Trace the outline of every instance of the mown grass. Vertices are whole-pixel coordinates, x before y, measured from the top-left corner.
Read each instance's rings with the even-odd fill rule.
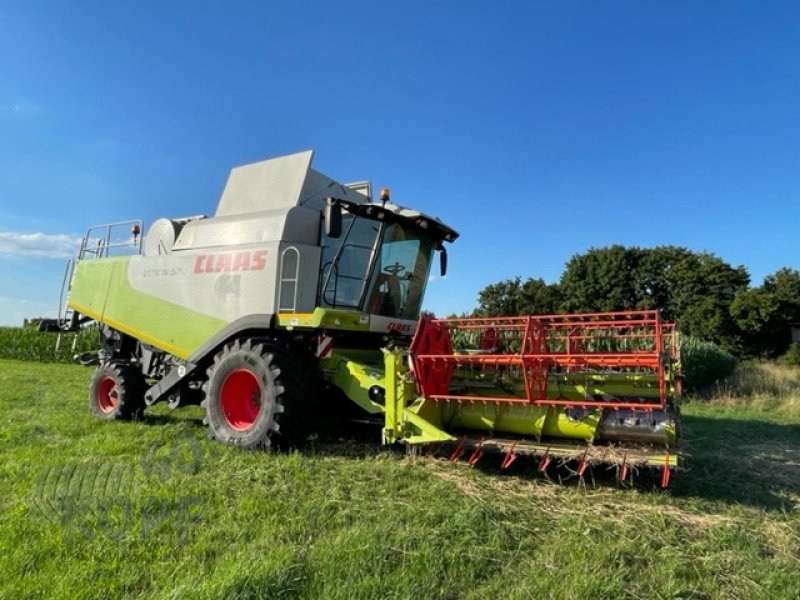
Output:
[[[5,598],[705,598],[797,598],[800,587],[800,418],[785,412],[691,402],[684,409],[684,433],[692,453],[691,470],[676,475],[670,493],[617,488],[598,471],[599,486],[557,485],[534,475],[535,464],[519,459],[508,473],[500,473],[496,462],[485,458],[478,470],[436,459],[407,457],[366,442],[342,441],[318,444],[303,453],[267,454],[238,451],[207,441],[198,408],[172,412],[158,406],[138,423],[103,423],[88,416],[85,397],[90,371],[81,367],[0,361],[0,597]]]

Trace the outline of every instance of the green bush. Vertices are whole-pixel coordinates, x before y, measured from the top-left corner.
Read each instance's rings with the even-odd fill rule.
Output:
[[[681,340],[680,350],[687,391],[698,391],[708,387],[730,376],[734,371],[736,364],[735,358],[716,344],[688,336],[684,336]]]
[[[97,330],[92,327],[84,329],[76,333],[62,333],[60,343],[58,343],[58,333],[49,333],[40,332],[34,327],[0,327],[0,358],[4,358],[45,362],[72,362],[74,355],[98,349],[99,345],[99,338]]]
[[[782,356],[781,361],[785,364],[791,366],[800,366],[800,342],[796,342],[791,345],[786,353]]]

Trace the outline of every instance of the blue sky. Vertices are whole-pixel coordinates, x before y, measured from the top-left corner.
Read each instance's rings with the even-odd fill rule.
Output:
[[[65,260],[88,225],[124,219],[212,213],[231,166],[310,148],[316,150],[315,167],[341,181],[371,179],[376,187],[391,186],[394,201],[440,216],[463,234],[450,251],[450,274],[431,283],[425,305],[439,314],[471,310],[483,286],[515,275],[557,280],[568,258],[593,246],[674,244],[713,252],[734,265],[745,264],[755,284],[782,266],[800,268],[800,5],[796,2],[356,2],[14,2],[0,0],[0,323],[20,323],[23,317],[54,312]]]

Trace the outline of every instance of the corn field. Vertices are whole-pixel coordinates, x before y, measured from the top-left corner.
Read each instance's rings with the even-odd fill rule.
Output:
[[[714,385],[731,375],[736,367],[736,359],[729,353],[715,344],[688,336],[682,336],[680,354],[688,391],[699,391]]]
[[[0,358],[45,362],[72,362],[74,355],[98,349],[99,345],[99,336],[96,328],[92,327],[86,328],[74,333],[62,333],[59,341],[59,333],[39,332],[33,327],[0,327]]]

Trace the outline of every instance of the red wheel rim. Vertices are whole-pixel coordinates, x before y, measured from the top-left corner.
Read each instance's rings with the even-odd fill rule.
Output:
[[[105,413],[111,413],[117,405],[118,395],[117,385],[115,379],[109,376],[102,378],[96,390],[96,398],[97,404],[101,411]]]
[[[259,381],[251,371],[246,369],[237,369],[228,375],[221,386],[220,401],[223,415],[229,426],[238,431],[244,431],[250,428],[256,420],[261,409],[261,387]]]

